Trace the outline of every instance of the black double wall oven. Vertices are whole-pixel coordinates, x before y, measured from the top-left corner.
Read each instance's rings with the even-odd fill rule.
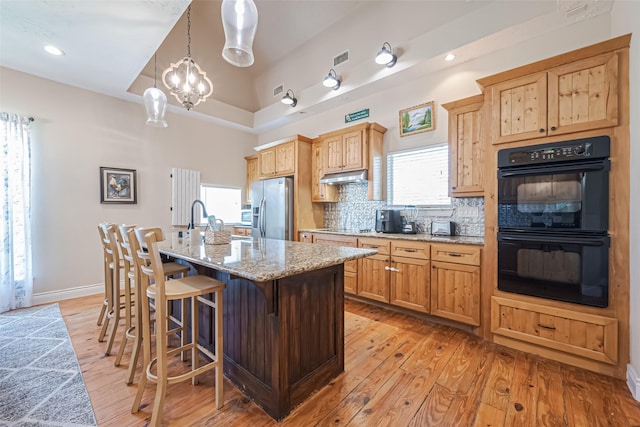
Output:
[[[608,255],[609,249],[608,224],[610,152],[610,139],[606,136],[500,150],[498,156],[498,290],[598,307],[608,307]]]

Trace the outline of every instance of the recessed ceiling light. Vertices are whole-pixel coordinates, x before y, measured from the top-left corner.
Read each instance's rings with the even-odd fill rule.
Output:
[[[44,46],[45,51],[46,51],[51,54],[57,56],[62,56],[66,54],[61,50],[55,46],[51,45],[46,45],[47,46]]]
[[[451,53],[450,53],[446,55],[445,60],[448,61],[453,61],[451,60],[455,59],[455,55]]]

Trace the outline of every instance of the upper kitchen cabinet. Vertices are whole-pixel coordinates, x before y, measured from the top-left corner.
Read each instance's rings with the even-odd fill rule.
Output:
[[[448,128],[449,136],[449,153],[450,164],[449,169],[450,197],[484,197],[483,176],[483,168],[484,150],[481,137],[481,112],[484,99],[483,95],[474,96],[441,105],[448,110],[449,122]]]
[[[367,142],[362,130],[354,130],[329,137],[323,138],[323,142],[326,147],[327,157],[325,171],[331,173],[355,170],[364,169],[367,167]]]
[[[295,141],[289,141],[277,145],[260,150],[258,155],[259,163],[259,174],[261,179],[283,176],[293,175],[296,171],[296,152]]]
[[[323,162],[323,174],[329,174],[367,169],[368,193],[369,200],[382,200],[382,185],[384,178],[380,167],[373,167],[382,164],[383,148],[383,139],[386,128],[376,123],[364,123],[319,135],[318,140],[322,147],[321,149],[324,154]]]
[[[251,184],[259,179],[258,164],[258,157],[255,155],[251,156],[245,156],[246,164],[246,175],[245,198],[245,202],[249,204],[251,203]]]
[[[617,126],[619,110],[618,97],[618,86],[619,53],[614,51],[602,52],[606,47],[596,51],[578,50],[572,55],[565,55],[561,58],[555,57],[535,64],[535,67],[527,66],[493,76],[478,80],[479,84],[491,91],[493,142],[496,144]],[[568,57],[574,60],[567,63]],[[526,71],[539,71],[533,73]]]
[[[323,184],[319,182],[325,173],[326,147],[324,141],[317,139],[313,141],[312,152],[312,202],[337,202],[338,198],[338,194],[337,187],[329,184]]]

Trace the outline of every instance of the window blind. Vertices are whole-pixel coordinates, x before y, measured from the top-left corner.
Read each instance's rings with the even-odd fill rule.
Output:
[[[387,157],[387,199],[388,205],[400,206],[407,205],[417,205],[435,207],[450,206],[450,199],[448,195],[449,178],[448,173],[448,143],[443,143],[418,149],[389,153]]]

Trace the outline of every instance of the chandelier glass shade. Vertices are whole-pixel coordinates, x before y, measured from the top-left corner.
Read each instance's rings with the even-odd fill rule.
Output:
[[[165,119],[165,113],[167,102],[167,98],[163,91],[156,87],[156,57],[154,54],[154,86],[146,89],[143,95],[143,100],[147,115],[147,120],[145,124],[156,127],[167,127],[168,125]]]
[[[256,6],[253,0],[222,0],[221,13],[225,37],[225,44],[222,51],[222,55],[225,60],[231,64],[238,67],[247,67],[252,65],[254,61],[252,46],[258,23],[258,14]]]
[[[171,63],[170,67],[163,72],[162,79],[164,84],[180,103],[188,110],[194,107],[211,95],[213,91],[213,86],[211,81],[191,57],[190,46],[191,39],[190,34],[190,15],[191,5],[189,5],[187,15],[187,56],[177,63]]]

